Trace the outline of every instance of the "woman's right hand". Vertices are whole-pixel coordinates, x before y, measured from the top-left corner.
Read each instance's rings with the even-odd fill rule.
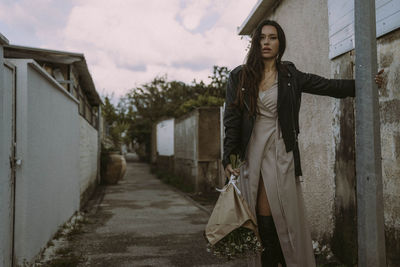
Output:
[[[239,176],[240,172],[240,170],[238,169],[233,169],[231,164],[228,164],[225,169],[225,176],[229,179],[232,174],[236,176]]]

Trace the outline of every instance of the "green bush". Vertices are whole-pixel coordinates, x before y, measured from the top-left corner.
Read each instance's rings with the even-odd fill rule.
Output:
[[[218,97],[206,95],[200,95],[195,99],[191,99],[183,103],[179,108],[176,115],[180,116],[189,112],[197,108],[205,106],[211,107],[212,106],[222,106],[224,102],[224,99]]]

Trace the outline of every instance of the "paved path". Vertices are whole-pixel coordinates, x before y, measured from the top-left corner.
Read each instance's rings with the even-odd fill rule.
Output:
[[[104,187],[104,196],[100,204],[92,207],[88,219],[89,223],[83,225],[83,233],[73,236],[68,247],[85,258],[85,262],[78,266],[208,266],[246,266],[242,261],[225,262],[206,252],[204,239],[202,235],[209,216],[205,211],[200,209],[192,202],[187,199],[180,193],[163,183],[152,175],[147,164],[134,162],[129,162],[127,168],[127,173],[118,185]]]

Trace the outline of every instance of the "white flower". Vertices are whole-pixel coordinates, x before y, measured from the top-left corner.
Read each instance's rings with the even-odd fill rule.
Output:
[[[319,246],[319,242],[317,241],[312,241],[313,249],[316,250]]]

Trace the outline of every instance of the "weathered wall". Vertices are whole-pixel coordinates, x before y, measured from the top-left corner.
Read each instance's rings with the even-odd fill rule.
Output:
[[[62,87],[32,60],[11,60],[17,67],[17,157],[22,159],[22,165],[16,171],[15,250],[17,264],[22,264],[25,259],[29,262],[45,245],[63,223],[68,220],[79,207],[79,125],[78,102]]]
[[[400,59],[400,29],[399,29],[378,39],[378,69],[384,68],[385,84],[379,91],[380,99],[381,138],[382,156],[382,170],[384,198],[385,231],[387,255],[389,266],[400,266],[400,168]]]
[[[196,190],[197,186],[197,182],[198,138],[198,110],[195,110],[180,118],[176,119],[175,118],[174,138],[174,143],[175,161],[174,170],[176,174],[189,180],[190,183]]]
[[[199,161],[208,161],[218,159],[220,158],[220,149],[221,145],[220,134],[220,107],[211,107],[209,108],[202,108],[198,109],[199,115],[199,123],[198,127],[199,137],[199,143],[198,147],[199,149],[198,153]]]
[[[337,100],[330,98],[303,94],[300,121],[301,126],[300,145],[304,178],[303,189],[313,239],[323,243],[331,244],[332,249],[338,258],[345,263],[350,265],[357,261],[356,196],[354,130],[354,99]],[[400,129],[399,125],[400,111],[400,63],[398,59],[400,55],[400,29],[378,39],[378,58],[379,68],[385,68],[386,84],[380,91],[382,156],[384,195],[385,227],[387,254],[389,266],[400,266],[400,181],[396,178],[400,177]],[[288,47],[283,59],[293,61],[300,70],[327,77],[342,78],[354,78],[354,56],[352,51],[329,61],[328,14],[326,1],[296,0],[287,0],[280,3],[268,18],[277,20],[285,30]]]
[[[165,156],[159,155],[157,156],[156,165],[158,169],[164,171],[162,172],[174,173],[174,164],[175,166],[174,156]]]
[[[400,174],[400,98],[400,63],[396,58],[400,57],[400,30],[397,30],[378,39],[377,43],[378,57],[378,69],[384,69],[385,84],[379,91],[381,131],[382,170],[384,205],[386,249],[388,266],[400,266],[400,184],[399,180]],[[354,133],[355,129],[354,122],[354,101],[336,101],[337,111],[335,121],[335,129],[340,129],[335,135],[337,158],[335,169],[336,176],[335,223],[335,230],[332,242],[332,248],[342,261],[350,264],[356,262],[357,244],[356,200],[355,189],[356,184],[355,171],[355,149],[354,145],[355,139]],[[338,78],[349,78],[353,77],[354,50],[332,60],[332,75]]]
[[[356,187],[355,154],[355,136],[354,99],[348,98],[349,99],[335,101],[333,126],[334,138],[334,147],[336,152],[335,171],[335,189],[334,230],[331,242],[331,248],[335,255],[344,263],[351,265],[357,263],[357,220]],[[354,78],[353,71],[354,61],[353,52],[349,52],[332,61],[332,77],[340,79],[341,78],[350,79]]]
[[[219,184],[221,171],[220,156],[221,137],[220,128],[220,107],[203,107],[195,110],[182,117],[175,120],[174,142],[175,156],[174,170],[177,175],[187,178],[196,191],[201,191],[205,192],[215,190],[215,186]]]
[[[220,111],[220,107],[211,107],[209,108],[200,108],[199,110],[199,144],[198,161],[199,159],[198,168],[198,174],[200,183],[199,186],[199,190],[205,192],[212,192],[219,183],[221,172],[221,164],[219,159],[221,154],[221,146]]]
[[[328,239],[332,235],[334,227],[333,220],[334,198],[334,171],[335,153],[332,124],[334,117],[334,106],[335,100],[330,98],[303,94],[300,115],[300,132],[299,139],[304,181],[302,184],[303,192],[313,239],[319,241]],[[308,72],[330,78],[330,61],[328,57],[329,40],[328,35],[328,14],[326,1],[300,0],[281,1],[279,5],[269,18],[277,20],[285,31],[287,40],[287,49],[282,59],[294,62],[297,68],[304,72]]]
[[[94,190],[97,183],[98,165],[98,154],[99,150],[98,143],[98,131],[82,117],[79,115],[80,131],[79,153],[80,175],[80,202],[82,206],[90,197]]]
[[[215,192],[215,188],[218,186],[221,186],[220,182],[221,178],[220,179],[221,174],[222,164],[220,160],[214,160],[210,161],[199,161],[198,164],[198,176],[199,181],[198,190],[196,191],[207,192]]]

